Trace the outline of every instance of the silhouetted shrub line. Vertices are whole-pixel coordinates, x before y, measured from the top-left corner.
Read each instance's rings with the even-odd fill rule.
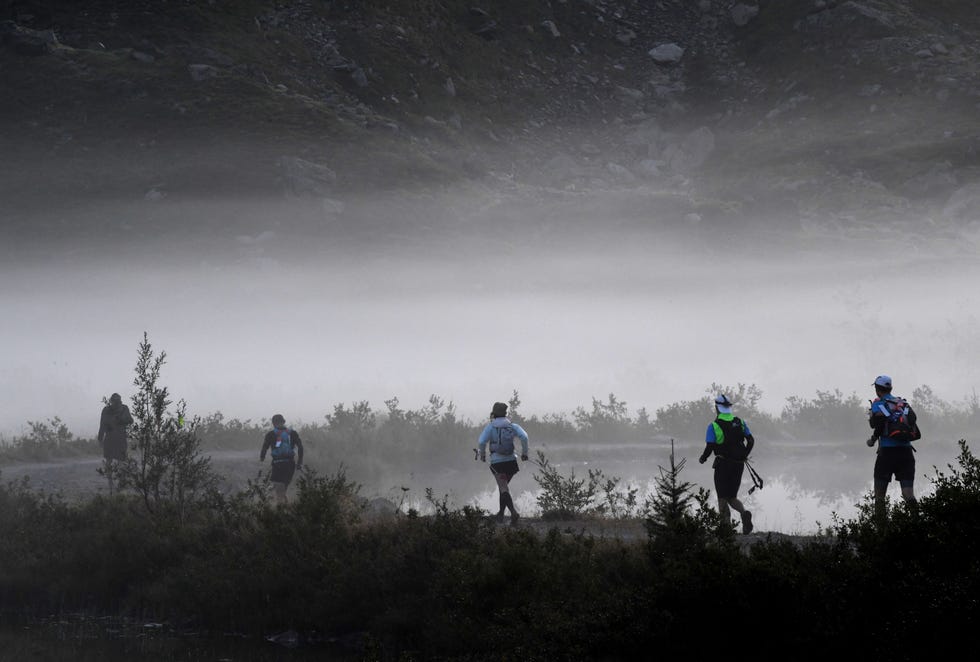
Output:
[[[573,659],[631,659],[646,653],[698,655],[732,650],[729,638],[705,636],[705,619],[722,618],[733,632],[763,630],[767,646],[793,646],[804,658],[819,652],[902,659],[946,649],[977,622],[976,595],[980,595],[980,524],[975,516],[980,504],[980,464],[962,440],[957,465],[935,473],[933,493],[912,506],[890,505],[886,522],[876,522],[870,498],[853,521],[837,522],[829,538],[800,546],[782,539],[761,540],[746,548],[719,523],[704,494],[692,494],[674,457],[661,471],[656,500],[647,505],[648,536],[638,542],[562,533],[557,526],[542,535],[526,528],[497,527],[485,513],[470,507],[456,509],[427,493],[434,515],[422,517],[415,511],[375,521],[364,516],[358,486],[342,470],[326,477],[311,471],[299,477],[294,501],[286,508],[273,507],[259,483],[228,496],[212,491],[189,512],[168,501],[150,514],[138,495],[122,494],[69,503],[59,496],[31,491],[24,482],[0,486],[0,607],[6,613],[43,615],[81,611],[260,636],[293,629],[316,641],[341,636],[360,643],[365,656],[377,659]]]
[[[591,448],[604,444],[649,444],[652,439],[701,440],[700,430],[714,416],[712,393],[727,392],[743,418],[750,421],[757,438],[767,440],[801,440],[816,441],[852,439],[866,432],[866,405],[856,394],[845,396],[840,390],[818,391],[813,399],[791,396],[778,417],[759,409],[762,392],[758,385],[710,385],[701,399],[670,404],[657,410],[652,417],[643,407],[631,416],[626,403],[610,393],[606,401],[593,399],[591,408],[579,407],[569,416],[562,413],[522,417],[520,397],[516,390],[509,401],[511,416],[532,431],[536,448],[561,444],[564,454],[573,457],[575,448]],[[425,406],[415,410],[403,408],[397,397],[386,400],[384,410],[376,411],[366,401],[336,404],[323,423],[307,423],[297,426],[313,461],[332,467],[343,461],[351,474],[362,478],[399,469],[420,458],[438,468],[465,469],[470,458],[470,440],[476,439],[483,425],[457,417],[455,404],[432,394]],[[100,454],[100,448],[94,439],[76,439],[57,416],[46,422],[29,422],[30,433],[0,444],[0,463],[16,460],[43,461],[55,458]],[[968,435],[980,425],[980,401],[975,393],[956,404],[938,398],[927,385],[914,389],[911,401],[928,438],[954,440]],[[203,450],[255,450],[271,424],[267,421],[227,419],[219,411],[193,420],[193,431]]]

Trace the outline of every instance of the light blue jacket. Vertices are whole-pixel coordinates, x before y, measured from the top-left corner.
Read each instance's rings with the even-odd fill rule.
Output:
[[[527,455],[529,438],[526,432],[518,425],[512,422],[507,417],[497,417],[485,426],[479,438],[479,451],[481,455],[485,454],[487,444],[496,433],[495,429],[509,426],[513,428],[515,435],[521,440],[522,455]],[[504,455],[492,452],[490,458],[490,464],[510,461],[518,459],[516,453]]]

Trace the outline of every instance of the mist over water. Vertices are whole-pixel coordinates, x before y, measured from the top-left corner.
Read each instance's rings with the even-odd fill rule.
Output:
[[[0,415],[3,435],[19,434],[28,421],[60,416],[77,435],[94,435],[102,397],[116,391],[129,397],[137,346],[145,330],[156,349],[168,352],[163,381],[198,414],[222,411],[226,416],[256,420],[283,411],[292,422],[320,420],[336,403],[368,400],[376,408],[393,396],[409,407],[422,405],[432,393],[454,402],[462,416],[482,420],[489,404],[519,390],[525,415],[567,412],[614,392],[633,412],[702,396],[708,384],[756,383],[764,392],[762,408],[778,414],[788,395],[812,396],[817,389],[865,394],[875,373],[891,373],[900,394],[926,383],[941,397],[956,402],[977,387],[973,358],[980,336],[976,288],[980,271],[975,252],[954,253],[921,245],[906,253],[841,242],[797,244],[755,233],[749,241],[734,231],[703,228],[699,234],[600,231],[607,219],[595,218],[594,233],[524,241],[516,234],[393,241],[383,236],[358,244],[295,227],[195,245],[192,237],[151,237],[104,252],[53,236],[24,243],[36,252],[45,243],[49,256],[6,263],[0,291],[8,316],[0,335],[7,356],[0,381]]]

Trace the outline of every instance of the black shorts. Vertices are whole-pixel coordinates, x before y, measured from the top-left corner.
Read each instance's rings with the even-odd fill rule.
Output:
[[[722,456],[717,456],[713,463],[714,471],[714,483],[717,494],[719,498],[729,499],[737,497],[744,469],[744,462],[728,459]]]
[[[903,447],[880,447],[877,456],[874,468],[874,479],[876,483],[890,483],[893,474],[897,481],[909,483],[914,480],[915,468],[914,452],[911,446]]]
[[[273,461],[272,466],[270,481],[284,483],[288,485],[291,481],[295,471],[296,465],[294,460],[282,460],[278,461]]]
[[[489,468],[496,478],[497,475],[506,476],[508,482],[519,470],[518,464],[516,460],[504,461],[506,462],[492,463]]]

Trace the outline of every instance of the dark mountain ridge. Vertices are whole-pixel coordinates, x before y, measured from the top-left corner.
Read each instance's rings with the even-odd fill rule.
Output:
[[[980,21],[968,3],[924,0],[703,2],[574,0],[533,2],[509,0],[482,6],[456,0],[335,2],[309,0],[226,2],[34,2],[0,2],[2,159],[2,223],[16,240],[48,231],[71,234],[124,226],[129,236],[152,237],[161,227],[195,234],[260,233],[277,213],[250,213],[262,205],[287,206],[291,220],[274,223],[337,237],[471,236],[494,231],[551,234],[572,228],[692,232],[753,228],[818,238],[863,237],[894,226],[974,252],[980,229],[978,52]]]

